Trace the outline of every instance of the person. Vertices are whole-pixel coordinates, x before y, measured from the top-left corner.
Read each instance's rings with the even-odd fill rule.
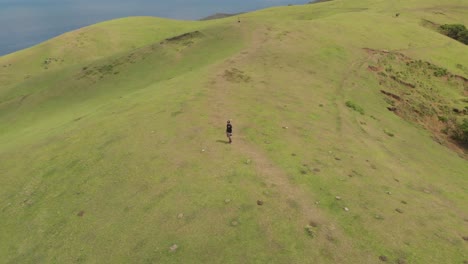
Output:
[[[226,130],[226,134],[229,140],[229,144],[233,143],[232,142],[232,125],[229,119],[227,122]]]

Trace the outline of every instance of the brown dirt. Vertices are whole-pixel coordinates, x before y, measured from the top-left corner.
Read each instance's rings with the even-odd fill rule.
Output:
[[[401,258],[397,260],[397,264],[405,264],[408,262],[404,259]]]
[[[78,211],[77,216],[82,217],[83,216],[85,212],[83,210],[79,212]]]
[[[391,52],[384,50],[379,50],[368,48],[363,48],[363,50],[367,52],[367,53],[371,55],[380,54],[387,54]]]
[[[462,77],[464,76],[457,75],[453,75],[453,77],[464,82],[464,83],[468,85],[468,78]]]
[[[386,256],[382,255],[380,257],[379,255],[379,260],[380,260],[384,262],[388,261],[388,258]]]
[[[312,221],[309,221],[309,225],[313,227],[318,227],[318,224],[314,221],[310,220]]]
[[[382,93],[390,97],[399,101],[401,101],[402,100],[400,96],[397,95],[390,92],[384,91],[386,90],[381,90],[381,94]]]
[[[413,104],[410,95],[405,92],[394,93],[395,87],[386,80],[390,80],[404,87],[410,88],[418,94],[418,90],[416,85],[401,79],[394,75],[389,75],[382,71],[383,66],[378,64],[373,66],[368,66],[369,71],[375,73],[380,83],[386,89],[381,89],[380,92],[390,99],[387,102],[391,105],[386,108],[404,119],[420,125],[433,134],[433,139],[440,144],[445,146],[454,151],[462,157],[468,159],[468,154],[466,146],[452,139],[451,135],[456,129],[455,123],[447,118],[451,115],[445,112],[443,103],[438,103],[424,104],[428,109],[421,109],[417,106],[417,102]],[[366,48],[364,49],[370,56],[369,61],[380,61],[380,58],[390,56],[400,62],[406,64],[409,68],[414,64],[428,69],[434,71],[441,68],[429,62],[417,61],[397,51],[385,51]],[[447,75],[438,77],[442,80],[447,81],[455,79],[464,89],[462,94],[468,97],[468,79],[462,76],[447,73]],[[467,111],[464,109],[454,109],[453,115],[466,115]],[[448,119],[444,121],[439,118],[439,115]],[[430,113],[435,111],[439,114]]]

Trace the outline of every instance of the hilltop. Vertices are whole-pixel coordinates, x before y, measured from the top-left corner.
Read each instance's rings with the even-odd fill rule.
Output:
[[[313,4],[270,8],[233,17],[202,21],[180,21],[148,17],[135,17],[113,20],[73,31],[28,49],[0,57],[0,233],[6,240],[0,244],[0,255],[5,263],[398,263],[466,263],[468,259],[468,188],[466,147],[453,135],[468,113],[468,46],[441,33],[440,24],[468,24],[468,5],[463,0],[415,0],[403,1],[335,0]],[[227,118],[232,120],[234,131],[233,144],[226,144],[224,131]]]

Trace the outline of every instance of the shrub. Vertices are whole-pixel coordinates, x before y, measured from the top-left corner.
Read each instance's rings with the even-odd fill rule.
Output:
[[[440,77],[448,75],[448,73],[447,69],[443,68],[437,68],[434,73],[434,74],[436,77]]]
[[[464,30],[464,31],[458,33],[458,38],[456,39],[463,43],[467,45],[468,45],[468,30]]]
[[[464,25],[460,24],[446,24],[440,26],[446,35],[452,38],[456,38],[458,35],[458,33],[466,30],[466,28]]]
[[[467,45],[468,45],[468,30],[464,25],[460,24],[446,24],[440,26],[442,33],[453,39],[457,40]]]
[[[362,115],[364,115],[365,114],[364,109],[353,102],[352,101],[348,101],[344,104],[346,104],[346,106],[358,112]]]
[[[464,118],[464,119],[462,123],[458,125],[458,130],[459,130],[457,134],[456,135],[456,139],[460,141],[465,144],[468,144],[468,118]]]
[[[391,137],[394,137],[395,136],[394,133],[393,133],[386,129],[384,129],[384,133]]]

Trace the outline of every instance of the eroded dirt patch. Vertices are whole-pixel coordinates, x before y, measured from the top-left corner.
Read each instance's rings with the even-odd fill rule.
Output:
[[[364,50],[370,55],[373,62],[366,68],[378,78],[381,91],[387,104],[386,108],[404,119],[418,124],[432,132],[435,141],[454,150],[464,157],[468,158],[468,149],[466,145],[459,137],[462,132],[459,125],[468,117],[468,78],[460,75],[453,74],[444,68],[426,61],[412,59],[403,53],[365,48]],[[459,94],[455,97],[448,97],[447,93]]]

